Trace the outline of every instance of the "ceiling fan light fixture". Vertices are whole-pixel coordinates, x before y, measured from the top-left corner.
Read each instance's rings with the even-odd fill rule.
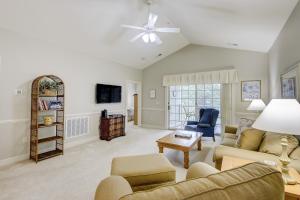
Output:
[[[145,36],[144,34],[142,38],[145,43],[149,43],[150,38],[149,35],[150,34],[145,34]]]
[[[152,43],[156,41],[156,35],[154,33],[150,33],[149,36],[150,42]]]

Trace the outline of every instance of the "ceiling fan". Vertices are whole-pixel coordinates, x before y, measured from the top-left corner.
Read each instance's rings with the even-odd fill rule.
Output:
[[[149,13],[148,22],[143,26],[125,25],[121,25],[121,27],[132,29],[141,30],[142,32],[137,35],[130,40],[130,42],[134,42],[140,38],[142,38],[145,43],[153,43],[158,44],[158,45],[162,43],[161,39],[159,37],[156,33],[158,32],[165,33],[179,33],[181,29],[177,28],[159,27],[155,27],[155,24],[159,16],[149,11]],[[151,2],[150,0],[146,2],[149,6],[150,8]]]

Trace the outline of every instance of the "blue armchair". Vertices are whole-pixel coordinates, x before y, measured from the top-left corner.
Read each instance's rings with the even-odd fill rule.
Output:
[[[203,137],[213,137],[213,141],[215,141],[215,138],[214,131],[216,123],[219,113],[219,111],[215,109],[209,108],[203,109],[202,107],[199,112],[199,121],[187,121],[187,125],[185,126],[185,130],[193,131],[197,132],[201,132],[203,133]]]

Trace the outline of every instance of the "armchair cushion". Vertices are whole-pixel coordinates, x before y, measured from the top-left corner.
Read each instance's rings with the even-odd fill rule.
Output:
[[[205,163],[201,162],[197,162],[197,163],[192,164],[189,168],[187,172],[186,179],[202,178],[206,177],[212,174],[214,174],[220,172],[220,171],[213,167]]]
[[[129,183],[123,177],[119,176],[111,176],[101,181],[96,190],[95,197],[94,199],[97,200],[118,200],[122,197],[129,194],[132,194],[133,192]]]
[[[212,120],[212,110],[210,109],[201,109],[200,114],[200,118],[199,123],[202,124],[210,124]]]

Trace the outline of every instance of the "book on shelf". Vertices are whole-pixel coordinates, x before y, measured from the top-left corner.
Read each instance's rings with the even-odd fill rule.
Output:
[[[62,107],[63,107],[61,102],[60,101],[52,100],[48,101],[39,99],[38,102],[39,106],[39,110],[41,111],[45,111],[52,110],[62,109]]]

